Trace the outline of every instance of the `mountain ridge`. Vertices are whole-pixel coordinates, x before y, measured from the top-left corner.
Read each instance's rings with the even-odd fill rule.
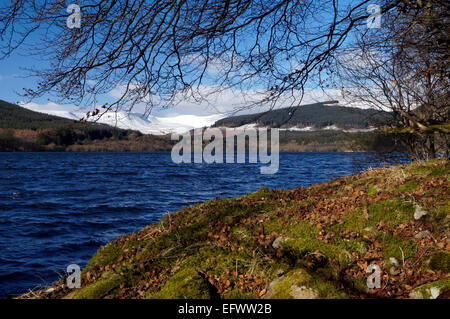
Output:
[[[128,129],[136,130],[143,134],[161,135],[165,135],[173,133],[178,134],[182,134],[193,129],[212,125],[216,121],[223,116],[217,115],[202,116],[190,115],[177,115],[161,117],[134,112],[119,111],[115,112],[109,112],[97,119],[96,123],[103,124],[127,130]],[[46,109],[45,106],[31,104],[25,105],[21,107],[37,112],[45,114],[50,114],[74,120],[78,120],[86,114],[85,110],[61,110],[49,108]]]
[[[238,127],[251,124],[258,126],[263,126],[277,128],[290,128],[293,130],[309,130],[332,129],[336,130],[341,129],[366,129],[366,130],[387,122],[392,115],[388,112],[382,112],[371,109],[364,109],[339,105],[337,101],[326,101],[311,104],[307,104],[294,108],[282,108],[254,114],[233,116],[227,118],[221,119],[214,123],[214,127]]]
[[[141,114],[123,114],[118,116],[118,122],[124,124],[124,118],[131,129],[126,130],[100,123],[80,123],[78,114],[60,110],[58,114],[73,118],[69,119],[30,110],[4,101],[0,101],[0,151],[170,151],[175,142],[171,140],[169,135],[143,135],[138,129],[140,125],[145,126],[148,119]],[[300,128],[296,126],[280,128],[280,151],[350,152],[355,151],[388,151],[395,146],[392,138],[371,132],[372,127],[357,128],[347,125],[345,130],[332,123],[327,123],[331,125],[318,129],[307,127]],[[189,131],[191,127],[183,126],[183,122],[192,123],[200,118],[192,115],[180,115],[169,118],[161,118],[158,123],[162,127],[168,129],[177,127],[178,131],[174,132],[180,134]],[[213,122],[213,118],[204,118],[205,122],[201,123],[197,122],[195,126],[204,127]],[[111,124],[116,114],[106,114]],[[317,110],[312,104],[305,107]]]
[[[138,131],[130,129],[126,130],[100,123],[81,122],[77,119],[70,119],[33,111],[11,103],[0,100],[0,151],[14,152],[19,151],[139,151],[169,151],[174,143],[166,136],[144,135]]]

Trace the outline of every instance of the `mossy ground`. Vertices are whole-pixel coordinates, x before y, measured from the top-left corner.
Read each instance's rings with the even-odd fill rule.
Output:
[[[166,215],[160,222],[148,226],[136,233],[120,237],[99,249],[82,272],[82,288],[75,291],[61,287],[61,282],[54,285],[55,290],[48,293],[44,290],[33,293],[43,298],[260,298],[268,294],[278,298],[292,298],[292,288],[308,291],[320,298],[364,298],[368,297],[391,298],[407,298],[414,288],[439,280],[449,280],[449,178],[450,166],[448,161],[437,160],[428,162],[374,170],[338,179],[324,184],[291,190],[270,190],[265,187],[252,194],[237,198],[217,199],[182,209],[175,213]],[[368,290],[366,284],[367,266],[375,262],[382,270],[382,288]],[[419,220],[414,219],[416,204],[427,211],[427,215]],[[416,239],[416,233],[427,231],[431,235]]]
[[[450,290],[450,280],[446,279],[442,279],[442,280],[435,281],[418,287],[414,289],[413,290],[410,294],[411,297],[415,299],[436,299],[441,293],[446,292]]]

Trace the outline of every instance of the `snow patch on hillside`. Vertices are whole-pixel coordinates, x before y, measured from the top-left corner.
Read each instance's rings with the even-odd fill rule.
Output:
[[[219,115],[200,116],[192,115],[180,115],[160,117],[149,115],[147,116],[141,113],[129,113],[121,111],[107,113],[100,117],[97,123],[105,124],[123,129],[137,130],[144,134],[162,135],[174,133],[181,134],[196,128],[208,127],[225,116]],[[70,119],[77,120],[85,116],[86,111],[81,109],[75,109],[68,106],[63,106],[55,104],[40,105],[33,103],[21,104],[21,106],[34,111]]]

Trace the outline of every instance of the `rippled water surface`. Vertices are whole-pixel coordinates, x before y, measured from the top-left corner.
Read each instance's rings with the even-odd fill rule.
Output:
[[[368,153],[281,153],[279,173],[272,175],[260,175],[261,164],[173,164],[169,153],[0,153],[0,297],[16,295],[39,285],[44,285],[56,280],[69,264],[76,263],[83,267],[100,246],[120,235],[138,230],[146,225],[157,221],[166,213],[194,203],[217,197],[232,197],[252,192],[265,185],[271,188],[295,188],[321,182],[360,171],[370,166],[376,166],[376,160]]]

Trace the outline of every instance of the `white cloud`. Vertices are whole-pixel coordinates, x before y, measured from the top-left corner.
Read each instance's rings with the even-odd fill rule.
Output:
[[[241,90],[210,85],[204,85],[199,88],[199,92],[204,98],[197,98],[180,93],[176,97],[175,104],[168,108],[163,109],[159,108],[153,108],[151,115],[161,117],[171,117],[184,115],[225,117],[235,114],[258,113],[256,112],[268,111],[269,105],[262,105],[249,108],[249,106],[260,99],[264,92],[253,90],[249,90],[245,91]],[[343,97],[340,90],[334,89],[325,90],[313,89],[307,89],[304,93],[301,105],[332,100],[339,100],[344,105],[359,107],[352,104]],[[87,109],[73,105],[62,105],[52,102],[45,104],[28,103],[26,107],[35,111],[54,114],[59,113],[65,117],[72,114],[80,115],[87,112]],[[293,105],[300,100],[300,92],[294,92],[294,95],[279,102],[276,108],[287,107]],[[113,98],[121,97],[122,91],[120,87],[116,87],[108,93]],[[137,104],[131,112],[144,114],[145,108],[144,104]]]
[[[200,103],[190,96],[179,95],[176,104],[171,108],[171,112],[179,114],[209,115],[216,114],[220,114],[224,116],[228,116],[236,114],[245,114],[263,112],[268,110],[272,105],[266,104],[257,104],[265,94],[265,91],[249,90],[242,90],[205,85],[200,87],[200,92],[208,98],[205,100],[200,99]],[[367,108],[370,106],[352,100],[342,94],[342,89],[305,89],[302,96],[301,91],[297,91],[286,93],[273,107],[274,109],[310,104],[327,101],[338,101],[340,105],[344,106],[362,108]]]
[[[265,91],[251,90],[242,90],[212,85],[202,85],[193,94],[182,92],[176,95],[173,105],[168,108],[153,108],[152,115],[160,116],[175,115],[193,115],[202,116],[217,115],[228,116],[236,114],[256,113],[266,111],[271,107],[269,104],[262,105],[257,103],[265,95]],[[306,89],[302,99],[300,91],[295,91],[290,95],[280,99],[274,108],[279,108],[297,105],[301,99],[301,105],[333,100],[341,101],[345,101],[340,90],[334,89],[323,90],[315,89]],[[109,95],[114,98],[120,98],[123,92],[123,88],[117,87],[110,91]],[[143,113],[146,106],[137,104],[132,111]],[[153,101],[158,105],[159,97],[152,97]]]

